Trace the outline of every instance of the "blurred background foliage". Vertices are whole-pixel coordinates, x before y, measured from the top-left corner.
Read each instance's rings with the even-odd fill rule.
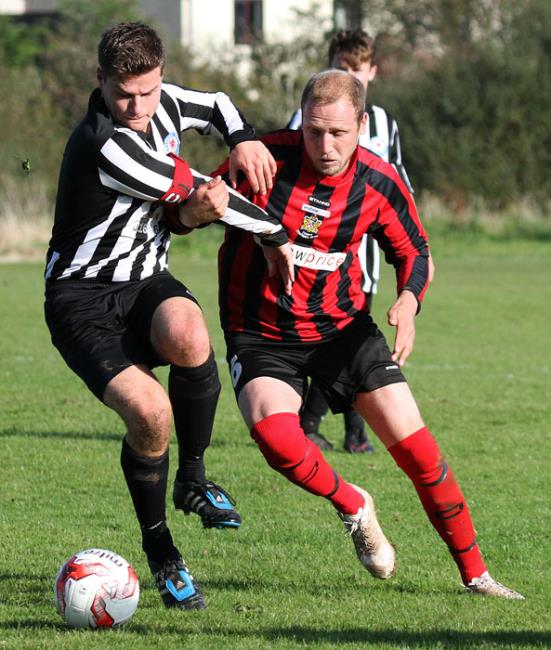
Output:
[[[425,197],[458,218],[475,205],[496,213],[537,214],[549,224],[551,218],[551,1],[541,0],[354,0],[377,37],[379,76],[369,89],[369,101],[383,105],[399,122],[405,162],[421,203]],[[57,20],[47,20],[35,25],[24,25],[6,17],[0,18],[0,80],[3,90],[2,114],[3,136],[0,142],[0,219],[19,213],[29,220],[48,205],[52,217],[59,165],[66,139],[84,113],[95,79],[97,41],[104,29],[118,21],[141,19],[135,0],[64,0]],[[315,8],[309,12],[295,12],[301,35],[291,42],[254,43],[248,66],[240,54],[214,47],[207,63],[194,59],[190,52],[168,43],[167,79],[186,86],[206,90],[222,90],[229,94],[260,134],[283,127],[298,104],[304,82],[313,72],[326,67],[328,34],[319,29]],[[193,166],[208,173],[225,156],[225,147],[211,138],[185,134],[182,153]],[[34,207],[31,195],[39,197]]]

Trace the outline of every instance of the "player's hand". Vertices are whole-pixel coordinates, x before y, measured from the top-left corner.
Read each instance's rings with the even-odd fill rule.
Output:
[[[402,291],[397,300],[387,313],[388,324],[396,328],[394,347],[392,354],[392,360],[402,366],[413,350],[415,335],[415,326],[414,321],[418,306],[417,300],[413,293],[407,290]]]
[[[269,277],[273,277],[278,272],[283,282],[285,293],[291,296],[292,288],[292,284],[294,280],[294,273],[293,252],[289,242],[283,245],[278,247],[262,246],[263,251],[267,264]]]
[[[433,261],[432,256],[429,250],[428,263],[428,281],[430,284],[433,280],[435,273],[435,265]]]
[[[262,142],[258,141],[246,141],[240,143],[234,147],[229,156],[229,178],[231,185],[234,189],[237,187],[237,175],[240,170],[244,173],[251,187],[253,193],[265,194],[267,190],[271,189],[273,184],[272,180],[277,170],[276,164],[272,155]]]
[[[179,205],[179,218],[183,225],[189,228],[194,228],[200,225],[212,222],[217,220],[225,214],[229,200],[229,195],[227,187],[225,183],[219,175],[206,183],[199,185],[186,202]]]

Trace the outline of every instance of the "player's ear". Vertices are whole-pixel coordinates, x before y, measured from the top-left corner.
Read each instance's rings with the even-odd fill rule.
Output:
[[[96,70],[96,76],[98,83],[99,86],[101,87],[104,81],[104,79],[101,68],[98,66]]]
[[[378,68],[378,66],[376,65],[371,65],[370,67],[368,79],[368,82],[372,82],[375,78],[377,74]]]
[[[359,127],[359,135],[363,135],[366,131],[368,116],[367,112],[364,112],[361,119]]]

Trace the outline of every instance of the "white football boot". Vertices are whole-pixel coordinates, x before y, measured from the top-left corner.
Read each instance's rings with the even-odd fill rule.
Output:
[[[524,596],[517,592],[503,585],[490,576],[490,574],[486,571],[479,577],[472,580],[466,587],[467,591],[475,594],[486,595],[508,599],[524,599]]]
[[[380,526],[375,513],[375,508],[373,499],[369,493],[358,486],[352,485],[364,498],[364,504],[355,515],[347,515],[338,513],[353,540],[358,558],[363,566],[375,577],[381,579],[388,579],[394,574],[395,566],[395,549],[385,536]]]

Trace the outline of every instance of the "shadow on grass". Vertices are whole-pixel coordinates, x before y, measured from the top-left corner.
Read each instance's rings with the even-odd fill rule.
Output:
[[[59,431],[32,431],[11,427],[11,428],[0,430],[0,438],[17,437],[48,438],[74,440],[110,440],[120,442],[124,436],[123,430],[119,433],[105,432]]]
[[[507,645],[512,646],[516,645],[525,647],[529,645],[545,647],[549,647],[551,643],[551,632],[536,632],[529,630],[477,632],[467,632],[445,629],[421,631],[417,632],[408,631],[382,630],[373,631],[368,628],[362,628],[343,630],[335,630],[327,629],[321,630],[296,626],[285,629],[266,630],[263,635],[269,642],[284,641],[296,641],[303,644],[328,642],[337,646],[341,644],[360,643],[367,645],[388,644],[393,644],[405,647],[426,647],[436,645],[458,648]]]
[[[364,646],[387,644],[411,648],[444,647],[463,648],[480,647],[547,647],[551,647],[551,632],[540,632],[529,630],[474,632],[451,630],[446,628],[416,632],[410,631],[384,630],[373,631],[368,628],[338,629],[316,629],[297,626],[250,630],[228,626],[223,631],[223,636],[229,639],[257,640],[261,647],[274,647],[280,642],[287,647],[294,642],[301,647],[312,644],[327,643],[337,647],[343,644],[360,643]],[[7,621],[0,623],[0,630],[19,630],[64,632],[72,634],[79,633],[85,635],[90,634],[88,630],[76,630],[61,623],[43,619],[21,621]],[[138,636],[147,637],[155,631],[149,625],[130,623],[117,631],[99,630],[100,634],[115,634],[120,635],[121,640]],[[163,626],[161,634],[182,636],[182,626],[181,621],[176,625]],[[199,612],[186,613],[187,617],[201,616]],[[205,630],[205,644],[211,635]],[[194,627],[194,636],[199,631]]]

